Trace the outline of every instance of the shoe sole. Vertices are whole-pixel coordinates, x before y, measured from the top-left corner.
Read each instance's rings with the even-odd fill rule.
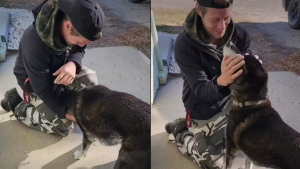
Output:
[[[171,134],[170,127],[167,127],[171,124],[169,123],[168,122],[165,126],[165,129],[168,134]]]
[[[8,108],[4,105],[2,99],[1,101],[1,106],[5,111],[10,112],[10,109]]]
[[[20,97],[21,99],[22,100],[23,100],[19,94],[18,93],[16,88],[13,88],[11,89],[4,94],[4,99],[2,100],[1,101],[1,106],[4,110],[8,112],[12,111],[10,107],[8,107],[2,103],[4,102],[2,101],[10,94],[11,94],[15,97]],[[13,93],[16,93],[18,95],[13,95]]]

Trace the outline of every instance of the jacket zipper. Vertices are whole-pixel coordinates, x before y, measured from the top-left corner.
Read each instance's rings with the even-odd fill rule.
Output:
[[[66,51],[66,55],[65,59],[64,64],[66,64],[66,62],[69,56],[71,48],[71,46],[67,46]]]

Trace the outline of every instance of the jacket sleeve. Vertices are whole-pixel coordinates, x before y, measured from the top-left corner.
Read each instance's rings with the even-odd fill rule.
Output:
[[[31,49],[26,49],[26,52],[23,52],[24,58],[24,63],[26,71],[30,80],[31,85],[34,92],[47,106],[50,110],[57,114],[59,117],[64,118],[66,113],[67,107],[66,99],[59,97],[59,95],[55,93],[54,92],[54,83],[52,75],[49,71],[49,69],[47,61],[45,58],[45,53],[42,49],[38,50]]]
[[[183,74],[191,87],[195,95],[201,100],[207,102],[211,102],[218,101],[224,98],[225,96],[220,92],[224,87],[217,85],[215,76],[213,80],[209,80],[201,64],[193,56],[194,54],[190,51],[195,50],[188,47],[187,42],[183,42],[179,40],[181,39],[177,39],[177,40],[174,47],[174,51],[175,59]]]
[[[75,63],[76,65],[76,71],[77,75],[81,70],[82,64],[82,58],[84,57],[86,46],[82,47],[77,46],[75,50],[73,51],[72,52],[68,58],[67,60],[68,62],[71,61]]]

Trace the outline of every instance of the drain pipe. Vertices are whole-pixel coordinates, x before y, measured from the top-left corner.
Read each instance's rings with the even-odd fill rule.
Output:
[[[151,104],[153,104],[155,98],[156,92],[158,89],[160,84],[164,84],[167,82],[168,68],[168,67],[163,64],[163,60],[160,55],[160,49],[158,45],[158,38],[156,26],[153,12],[151,9]]]
[[[6,60],[7,45],[8,37],[9,21],[10,16],[9,12],[5,11],[0,11],[0,61],[2,62]]]

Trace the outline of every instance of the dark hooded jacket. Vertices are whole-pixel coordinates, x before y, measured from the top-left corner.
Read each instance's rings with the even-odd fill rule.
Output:
[[[19,53],[15,63],[14,72],[18,82],[18,84],[24,91],[24,82],[29,77],[32,90],[50,109],[60,117],[65,117],[67,106],[65,97],[62,91],[66,88],[62,85],[58,85],[54,84],[55,76],[52,75],[61,67],[68,62],[71,61],[75,63],[77,67],[76,74],[81,70],[81,61],[84,55],[85,46],[84,48],[74,45],[68,46],[60,34],[59,26],[62,20],[64,13],[57,7],[57,0],[46,0],[32,11],[34,16],[34,21],[32,25],[25,30],[20,41],[19,48]]]
[[[252,52],[249,50],[250,40],[249,36],[246,30],[231,20],[231,21],[227,28],[225,35],[221,40],[220,45],[216,47],[208,42],[206,33],[203,27],[201,18],[198,14],[195,7],[188,15],[184,24],[184,31],[177,38],[174,48],[175,59],[181,71],[184,82],[183,87],[182,98],[185,108],[191,112],[191,119],[205,120],[209,119],[217,113],[221,111],[229,97],[230,94],[229,87],[223,87],[218,85],[216,80],[221,74],[221,64],[223,56],[222,51],[223,47],[230,41],[237,47],[239,51],[243,53]]]

